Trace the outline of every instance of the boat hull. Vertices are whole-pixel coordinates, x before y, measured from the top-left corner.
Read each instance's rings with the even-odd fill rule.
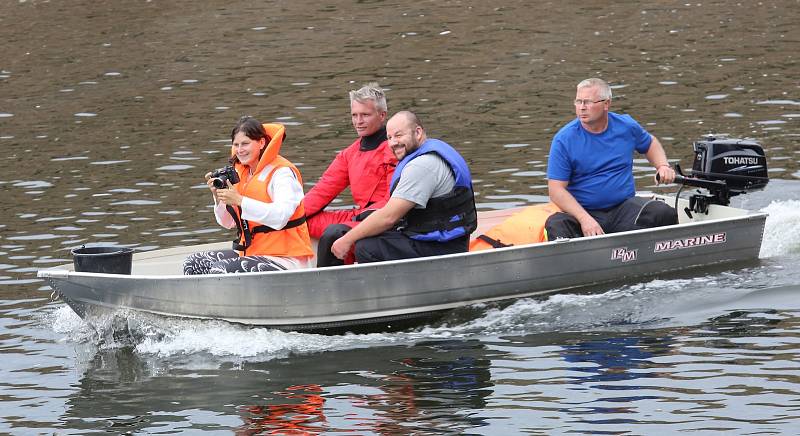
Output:
[[[53,289],[81,316],[123,309],[190,318],[211,319],[291,330],[315,329],[392,322],[479,303],[546,294],[615,281],[626,281],[676,270],[758,259],[766,214],[722,214],[723,217],[665,227],[445,256],[327,268],[276,272],[195,276],[147,274],[120,275],[74,272],[61,269],[39,271]],[[146,265],[148,259],[181,257],[183,252],[141,253],[140,263]],[[202,247],[185,247],[186,254]]]

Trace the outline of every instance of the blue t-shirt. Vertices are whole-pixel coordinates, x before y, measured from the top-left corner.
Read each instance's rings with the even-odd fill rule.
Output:
[[[548,160],[547,173],[548,179],[568,182],[567,189],[586,210],[603,209],[615,206],[635,195],[635,186],[633,176],[633,151],[646,154],[652,141],[652,136],[630,116],[609,112],[608,127],[604,132],[597,134],[586,131],[577,118],[560,129],[553,139]]]

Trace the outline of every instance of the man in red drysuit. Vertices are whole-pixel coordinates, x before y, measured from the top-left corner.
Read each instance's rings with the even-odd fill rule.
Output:
[[[374,210],[381,208],[389,198],[389,181],[392,177],[397,160],[387,144],[385,124],[387,113],[387,106],[384,91],[375,83],[370,83],[357,90],[350,91],[352,125],[360,138],[338,154],[317,183],[306,195],[303,199],[310,236],[319,239],[317,266],[335,266],[343,263],[330,253],[330,245]],[[356,207],[351,209],[323,210],[329,203],[349,186]]]

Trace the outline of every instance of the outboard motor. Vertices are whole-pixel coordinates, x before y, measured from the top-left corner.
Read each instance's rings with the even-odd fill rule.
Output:
[[[709,136],[706,140],[694,142],[695,158],[692,169],[692,176],[703,179],[712,180],[720,180],[726,182],[732,196],[747,192],[763,189],[768,184],[767,161],[761,145],[754,141],[741,139],[717,139]]]
[[[693,144],[695,155],[691,173],[687,176],[682,175],[680,167],[676,165],[676,183],[707,189],[708,194],[698,193],[692,195],[687,213],[693,212],[707,214],[710,204],[728,205],[732,196],[763,189],[768,184],[767,160],[761,145],[753,140],[739,139],[719,139],[709,136]]]

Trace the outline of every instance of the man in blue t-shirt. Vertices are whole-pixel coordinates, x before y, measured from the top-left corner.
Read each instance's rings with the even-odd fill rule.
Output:
[[[651,135],[630,116],[609,112],[612,94],[609,85],[601,79],[591,78],[578,83],[575,101],[576,118],[558,131],[552,141],[547,170],[549,197],[564,212],[555,214],[546,221],[548,239],[590,236],[677,223],[677,215],[674,209],[663,202],[636,197],[633,173],[633,151],[643,154],[656,169],[658,178],[663,183],[672,183],[676,174],[668,163],[664,150],[658,139]]]

